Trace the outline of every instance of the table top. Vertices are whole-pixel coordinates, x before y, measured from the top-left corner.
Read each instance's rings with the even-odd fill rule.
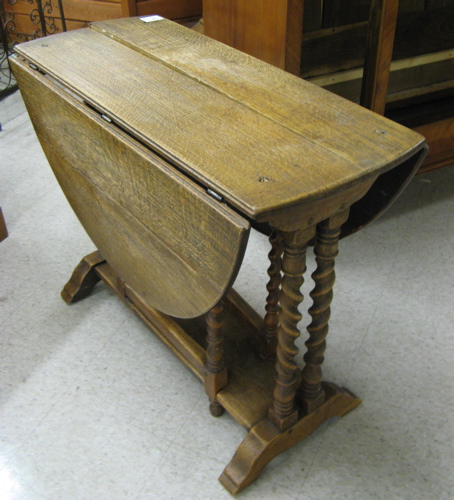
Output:
[[[167,20],[144,22],[138,17],[93,23],[91,28],[64,33],[18,46],[17,52],[107,116],[116,124],[156,152],[205,189],[214,190],[231,206],[251,220],[264,221],[273,213],[292,207],[302,207],[336,194],[389,170],[407,159],[425,145],[422,136],[322,89],[229,47]]]

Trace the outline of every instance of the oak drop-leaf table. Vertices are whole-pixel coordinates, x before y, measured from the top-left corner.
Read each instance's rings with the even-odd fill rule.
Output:
[[[361,402],[353,393],[321,379],[339,237],[355,232],[382,212],[411,178],[426,153],[424,139],[412,131],[267,64],[167,20],[155,17],[148,19],[131,18],[94,23],[90,28],[69,32],[19,45],[11,62],[39,140],[64,193],[98,251],[83,258],[62,293],[68,304],[85,297],[101,279],[131,308],[205,385],[213,416],[227,411],[250,432],[219,479],[229,491],[236,494],[257,478],[272,458],[298,443],[330,417],[344,415]],[[269,234],[271,243],[268,290],[264,319],[231,288],[242,261],[251,227]],[[308,244],[313,245],[317,261],[303,369],[295,361],[305,261]]]

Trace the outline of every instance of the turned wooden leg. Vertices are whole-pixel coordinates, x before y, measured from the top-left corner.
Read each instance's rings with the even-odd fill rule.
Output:
[[[338,250],[338,243],[341,227],[348,217],[348,211],[344,211],[322,222],[317,225],[316,240],[314,251],[316,258],[317,267],[312,275],[315,285],[310,295],[314,302],[308,311],[312,319],[307,329],[309,333],[309,338],[306,342],[307,351],[304,357],[305,365],[302,372],[302,381],[298,396],[298,402],[308,414],[313,412],[325,402],[325,394],[322,388],[322,371],[321,366],[324,360],[324,354],[326,346],[326,339],[329,327],[330,307],[333,296],[333,287],[335,279],[334,265]]]
[[[298,350],[294,343],[300,334],[297,325],[302,317],[298,310],[299,305],[303,299],[300,289],[304,281],[304,273],[306,269],[306,255],[307,245],[314,233],[314,229],[306,231],[282,232],[284,251],[282,266],[283,276],[280,295],[280,301],[279,324],[276,369],[276,384],[273,396],[273,403],[269,411],[269,420],[282,431],[295,424],[298,418],[298,413],[294,403],[296,388],[296,375],[298,368],[294,360]]]
[[[76,302],[90,295],[94,287],[101,279],[96,272],[95,268],[99,265],[104,263],[105,261],[99,253],[100,252],[96,251],[84,257],[75,269],[70,279],[63,289],[61,293],[62,298],[69,304]]]
[[[207,348],[206,352],[207,356],[205,367],[205,388],[210,401],[210,413],[214,416],[219,416],[224,413],[224,409],[219,403],[216,396],[219,391],[227,385],[228,379],[228,374],[224,356],[224,348],[223,346],[224,336],[222,332],[222,318],[224,307],[221,300],[217,305],[208,312],[206,316],[207,326]]]
[[[272,354],[276,351],[279,322],[279,296],[281,281],[281,264],[283,249],[282,235],[277,231],[273,231],[269,239],[272,248],[268,255],[270,265],[267,271],[270,278],[266,286],[268,293],[266,300],[266,314],[264,320],[264,335],[268,351],[268,355]]]

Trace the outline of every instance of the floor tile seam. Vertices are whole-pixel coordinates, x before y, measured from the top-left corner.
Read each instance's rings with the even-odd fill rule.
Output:
[[[80,371],[67,385],[61,394],[52,405],[50,409],[46,413],[37,423],[29,434],[28,433],[26,440],[36,430],[59,403],[63,397],[70,394],[71,390],[76,386],[85,373],[100,355],[111,341],[114,336],[122,329],[125,323],[130,320],[127,316],[121,323],[109,336],[102,345],[97,352],[92,355],[90,360],[82,367]],[[131,421],[127,424],[148,433],[146,426],[141,426]],[[173,444],[176,438],[176,435],[180,430],[189,417],[189,413],[188,416],[175,433],[174,439],[170,440],[169,447]],[[110,416],[119,422],[124,422],[113,414]],[[193,408],[195,407],[200,398],[199,397]],[[97,411],[98,409],[93,406],[92,408]],[[25,441],[21,446],[22,447]]]
[[[51,407],[35,427],[39,426],[42,422],[49,414],[61,400],[65,396],[66,396],[74,385],[76,385],[79,380],[88,368],[99,355],[101,351],[105,348],[107,344],[118,329],[109,336],[109,337],[103,344],[99,349],[97,353],[92,355],[91,359],[81,368],[79,373],[75,376],[71,382],[69,382],[59,397],[56,397],[56,401],[52,405]],[[119,327],[123,326],[124,321]]]
[[[167,447],[151,472],[146,476],[142,487],[134,498],[136,499],[139,498],[149,482],[149,481],[154,475],[164,460],[167,456],[171,447],[173,446],[175,440],[175,436],[174,439],[170,441]]]
[[[194,410],[199,402],[205,395],[201,394],[195,403],[191,411],[189,411],[186,417],[182,422],[180,426],[175,430],[174,434],[173,439],[171,439],[165,451],[162,455],[156,466],[153,470],[147,477],[145,481],[144,485],[135,497],[136,499],[140,497],[142,493],[149,481],[149,480],[155,473],[165,459],[167,457],[171,447],[176,446],[184,449],[189,450],[203,457],[212,459],[213,458],[198,452],[184,446],[179,443],[175,443],[179,433],[191,416],[193,414]]]
[[[376,301],[372,312],[369,317],[369,319],[363,333],[362,338],[350,364],[350,368],[344,379],[343,385],[347,387],[349,378],[353,370],[357,360],[360,355],[367,337],[369,334],[371,326],[376,314],[379,305],[385,293],[386,287],[392,273],[393,268],[397,258],[398,250],[397,250],[394,257],[392,265],[390,266],[390,270],[386,278],[381,287],[380,294]]]
[[[112,333],[99,350],[83,368],[80,372],[60,395],[54,402],[48,410],[32,427],[30,431],[22,441],[23,442],[19,445],[0,470],[4,470],[14,459],[23,447],[28,443],[29,439],[33,434],[42,424],[59,403],[77,383],[87,369],[99,355],[109,342],[114,334],[120,329],[127,320],[127,317],[123,323]],[[167,454],[168,450],[174,441],[173,439],[169,444],[163,456]],[[154,472],[159,464],[152,470]],[[113,418],[117,419],[113,414]],[[159,462],[161,463],[162,458]],[[145,481],[144,488],[146,483]],[[133,425],[134,427],[138,427]]]
[[[201,450],[195,449],[184,443],[179,442],[175,442],[177,437],[175,434],[175,436],[171,443],[171,446],[175,446],[177,448],[188,451],[206,459],[208,459],[211,461],[215,461],[220,464],[223,468],[225,468],[227,464],[225,464],[223,460],[221,460],[217,457],[213,457],[212,455],[205,453]]]
[[[297,494],[296,500],[299,500],[302,494],[304,496],[304,500],[308,499],[309,500],[320,500],[320,498],[318,497],[313,497],[315,496],[305,494],[302,490]]]
[[[34,291],[25,298],[20,299],[13,309],[7,310],[10,316],[23,308],[23,305],[32,302],[35,295],[43,293],[37,287]],[[35,337],[39,336],[39,332],[33,331],[31,336],[23,339],[20,343],[18,347],[22,347],[29,338],[34,336]],[[45,281],[40,282],[40,286],[43,287],[48,283],[48,280],[43,280]],[[19,327],[22,329],[23,325],[19,323]],[[4,357],[0,355],[0,359],[4,359]]]
[[[22,441],[22,442],[16,449],[7,461],[3,469],[2,470],[8,466],[22,449],[28,443],[29,439],[33,434],[41,425],[58,403],[63,397],[66,391],[58,397],[57,400],[45,414],[32,426],[30,431]]]
[[[84,370],[87,368],[106,346],[110,341],[112,337],[124,324],[129,318],[125,318],[125,320],[121,324],[109,337],[103,344],[96,353],[92,354],[92,359],[83,367],[82,372],[77,375],[73,382],[70,382],[68,387],[73,385],[74,382],[79,379]],[[41,290],[37,288],[29,295],[25,298],[20,299],[18,303],[11,309],[7,312],[11,315],[23,308],[23,304],[30,303],[37,294],[42,294]],[[31,335],[21,341],[18,347],[24,346],[28,339],[33,338],[39,338],[41,334],[39,332],[33,331]],[[39,283],[43,289],[49,282],[49,280],[45,280]],[[19,323],[19,326],[22,330],[23,325]],[[4,359],[4,357],[0,355],[0,359]]]
[[[182,424],[174,434],[173,440],[168,440],[170,441],[166,449],[162,454],[156,465],[150,473],[145,479],[143,486],[134,498],[135,499],[140,498],[149,481],[156,472],[163,462],[168,455],[170,448],[174,446],[177,435],[180,430],[189,417],[189,416],[193,412],[189,412],[188,416]],[[179,446],[185,449],[188,449],[183,446],[176,444],[176,446]],[[205,456],[196,451],[195,453],[201,456]],[[201,400],[199,398],[197,401]]]
[[[188,412],[186,416],[182,421],[181,425],[176,428],[175,430],[173,439],[171,441],[171,445],[176,444],[183,447],[183,448],[188,449],[182,445],[175,443],[176,440],[180,432],[193,414],[196,408],[201,400],[207,396],[202,392],[195,402],[192,408]]]
[[[395,254],[392,264],[390,265],[389,272],[383,285],[383,290],[387,288],[389,283],[390,277],[395,276],[396,273],[394,272],[398,258],[404,245],[405,245],[407,239],[407,235],[412,232],[412,223],[406,225],[405,230],[401,234],[399,243],[397,248]],[[416,200],[416,204],[418,203],[422,195],[422,188]],[[382,295],[378,301],[380,302]]]
[[[325,439],[327,430],[331,424],[332,418],[327,423],[326,427],[320,430],[322,433],[319,443],[311,461],[306,474],[302,482],[301,487],[298,493],[297,500],[303,493],[308,477],[309,477],[314,464],[316,459]],[[305,495],[305,496],[314,500],[320,500],[315,497]]]
[[[360,355],[367,337],[370,332],[371,325],[376,315],[378,307],[383,299],[385,292],[389,287],[389,283],[392,276],[394,276],[394,271],[397,260],[402,247],[405,241],[405,236],[409,230],[407,225],[406,231],[400,235],[399,243],[397,249],[395,250],[393,260],[389,267],[389,270],[381,287],[380,294],[375,303],[375,307],[370,315],[368,323],[360,343],[351,363],[350,368],[344,380],[344,385],[348,385],[349,378],[353,370],[357,360]],[[419,193],[417,196],[417,201],[420,199],[422,191],[422,186]]]
[[[58,404],[62,397],[67,396],[78,383],[85,373],[105,349],[115,335],[123,328],[124,324],[128,322],[130,318],[126,317],[122,323],[112,332],[96,353],[92,355],[91,359],[85,364],[81,370],[70,383],[69,383],[61,396],[54,406]],[[153,432],[150,433],[146,425],[140,425],[136,422],[131,420],[127,423],[137,429],[155,435]],[[172,445],[176,438],[177,433],[179,432],[189,416],[193,412],[191,411],[181,425],[175,431],[175,436],[170,442],[170,446]],[[109,413],[109,415],[119,422],[124,422],[123,420],[118,418],[114,413]],[[90,407],[95,410],[98,410],[98,406],[90,403]],[[200,399],[199,397],[193,408],[194,408]]]
[[[8,309],[4,312],[7,313],[11,316],[12,315],[22,308],[23,304],[25,303],[27,299],[21,299],[17,305],[15,305],[12,309]],[[2,325],[2,331],[5,332],[4,328],[8,328],[9,326],[10,331],[12,330],[17,331],[17,328],[14,328],[13,325]],[[2,352],[2,355],[0,355],[0,359],[4,359],[5,355],[7,354]],[[21,342],[20,342],[19,346],[21,346],[24,344],[25,340]]]
[[[49,409],[43,416],[35,426],[26,439],[37,429],[65,396],[68,395],[71,390],[77,383],[83,375],[88,368],[94,361],[99,355],[101,351],[105,348],[107,344],[117,330],[115,330],[103,344],[100,348],[97,353],[92,355],[91,359],[81,368],[79,373],[67,384],[60,396],[56,396],[55,400]],[[122,323],[119,328],[124,324]]]
[[[158,436],[159,442],[163,444],[166,443],[165,450],[163,450],[162,455],[155,465],[148,474],[144,474],[143,486],[139,490],[136,494],[127,495],[132,500],[139,498],[141,494],[145,488],[150,478],[153,476],[167,454],[170,448],[173,444],[174,439],[170,440],[162,437],[163,436]],[[150,432],[146,426],[138,425],[132,420],[127,422],[129,426],[136,429],[144,432],[152,436],[156,436],[156,433]],[[126,422],[120,418],[118,418],[115,414],[109,413],[109,417],[120,423]],[[99,409],[91,407],[92,409],[99,412]]]
[[[225,465],[224,461],[216,457],[214,457],[199,450],[198,450],[179,442],[175,442],[176,440],[176,435],[175,437],[171,442],[170,447],[173,447],[178,448],[182,450],[188,451],[202,458],[208,459],[208,460],[217,462],[220,466],[225,467]],[[166,450],[166,456],[167,454],[169,450]]]
[[[101,347],[97,351],[97,352],[92,355],[90,360],[85,364],[78,375],[74,378],[72,382],[68,384],[67,390],[65,390],[62,396],[68,394],[70,390],[74,387],[81,378],[86,371],[99,356],[101,353],[111,341],[113,337],[123,326],[127,322],[129,318],[126,317],[121,323],[108,337],[103,343]]]

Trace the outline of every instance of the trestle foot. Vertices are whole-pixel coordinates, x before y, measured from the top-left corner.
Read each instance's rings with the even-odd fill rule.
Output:
[[[360,399],[347,390],[330,383],[323,383],[323,388],[326,395],[326,400],[317,410],[310,414],[303,416],[292,426],[282,432],[266,417],[251,429],[237,450],[234,456],[223,472],[219,479],[226,489],[232,494],[239,493],[260,476],[265,467],[270,461],[281,453],[292,447],[310,435],[324,422],[330,418],[343,416],[361,403]]]
[[[98,265],[103,264],[105,261],[97,250],[96,251],[84,257],[75,269],[70,279],[63,289],[61,295],[67,304],[71,304],[83,299],[91,294],[95,286],[101,279],[95,269]]]

